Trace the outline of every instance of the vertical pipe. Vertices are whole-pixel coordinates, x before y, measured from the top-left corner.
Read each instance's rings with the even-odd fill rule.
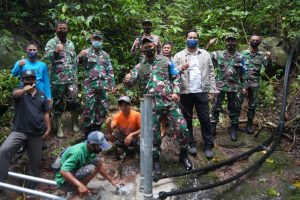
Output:
[[[145,125],[144,104],[144,100],[142,97],[140,100],[140,108],[141,124],[141,128],[140,145],[140,192],[144,192],[144,165],[145,161],[144,154],[144,141],[145,133],[144,129]]]
[[[149,94],[145,94],[144,97],[144,108],[143,112],[145,116],[144,121],[145,119],[144,128],[145,133],[144,142],[144,162],[145,160],[144,167],[144,200],[151,200],[153,199],[152,188],[152,180],[153,182],[152,174],[153,160],[152,156],[153,152],[153,139],[152,126],[153,128],[152,119],[152,101],[153,95]]]

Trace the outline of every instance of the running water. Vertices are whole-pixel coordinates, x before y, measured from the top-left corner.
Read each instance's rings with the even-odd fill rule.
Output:
[[[125,184],[121,184],[117,186],[116,185],[116,190],[115,194],[120,195],[129,195],[127,194],[132,193],[134,188],[133,189],[133,185],[132,183],[129,183]]]

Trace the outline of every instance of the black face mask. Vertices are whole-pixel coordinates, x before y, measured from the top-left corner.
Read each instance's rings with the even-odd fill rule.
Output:
[[[260,45],[260,42],[251,41],[250,44],[251,47],[255,49],[259,47],[258,46]]]
[[[148,34],[150,34],[152,29],[150,28],[144,28],[144,32]]]
[[[145,56],[149,58],[154,57],[154,56],[156,52],[155,48],[147,48],[144,52]]]
[[[227,44],[226,47],[227,50],[230,51],[235,51],[236,49],[236,44]]]
[[[66,40],[67,34],[69,32],[65,31],[59,31],[56,33],[58,38],[61,40]]]

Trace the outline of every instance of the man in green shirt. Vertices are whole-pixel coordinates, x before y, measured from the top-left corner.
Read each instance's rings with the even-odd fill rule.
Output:
[[[96,154],[100,153],[103,150],[108,150],[112,146],[106,140],[103,133],[99,131],[94,131],[89,134],[86,141],[72,146],[70,147],[62,154],[60,162],[61,164],[60,170],[56,172],[55,179],[59,187],[67,191],[72,191],[76,189],[79,195],[84,195],[90,193],[90,191],[87,187],[87,185],[90,181],[90,180],[96,176],[98,172],[107,180],[113,185],[115,186],[121,182],[115,180],[107,173],[102,161],[98,158],[96,158]]]

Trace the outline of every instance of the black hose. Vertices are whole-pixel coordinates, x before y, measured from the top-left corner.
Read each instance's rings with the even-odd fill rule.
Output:
[[[169,192],[159,192],[159,199],[165,199],[170,196],[172,196],[194,192],[196,192],[200,190],[205,190],[223,185],[233,181],[258,168],[273,152],[276,148],[280,142],[281,139],[284,126],[286,107],[287,98],[289,86],[289,76],[291,71],[292,63],[294,57],[296,53],[296,49],[298,46],[300,42],[300,38],[295,42],[295,46],[292,49],[289,55],[286,67],[284,79],[284,91],[282,99],[282,105],[278,125],[272,136],[277,136],[274,142],[271,147],[267,150],[266,154],[263,156],[257,161],[249,167],[234,176],[222,181],[217,182],[215,183],[202,186],[183,189],[178,190]],[[268,139],[266,142],[269,141]],[[218,165],[219,163],[215,164]],[[255,149],[258,147],[254,148]],[[251,151],[254,149],[250,150]]]
[[[241,172],[232,177],[229,178],[222,181],[202,186],[189,188],[177,190],[169,192],[159,192],[159,199],[161,199],[162,200],[167,198],[168,197],[183,194],[195,192],[202,190],[205,190],[220,186],[226,184],[235,180],[258,168],[272,153],[275,150],[281,139],[281,135],[283,134],[280,134],[277,138],[275,142],[263,157],[262,157],[255,163]]]
[[[248,157],[254,153],[259,151],[267,149],[267,146],[272,142],[275,135],[273,133],[272,136],[265,141],[261,144],[251,149],[250,150],[239,155],[223,161],[205,166],[203,167],[194,169],[189,171],[185,171],[177,173],[164,173],[156,178],[159,180],[161,179],[175,177],[187,175],[195,173],[206,172],[219,168],[226,165],[230,165],[239,160],[245,157]]]

